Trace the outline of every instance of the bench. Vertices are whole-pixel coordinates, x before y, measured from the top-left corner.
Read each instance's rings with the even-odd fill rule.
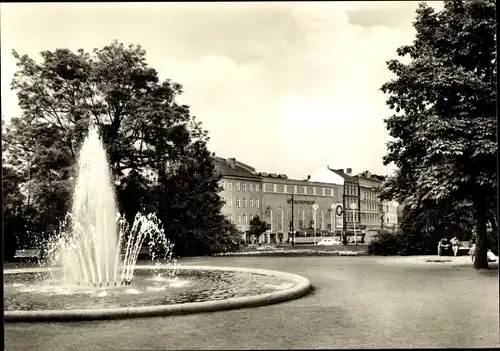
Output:
[[[23,261],[27,261],[36,260],[40,258],[41,254],[41,250],[39,249],[22,249],[20,250],[16,250],[14,257],[15,260]]]
[[[463,250],[469,251],[470,250],[472,246],[469,241],[459,241],[458,250],[459,252]]]

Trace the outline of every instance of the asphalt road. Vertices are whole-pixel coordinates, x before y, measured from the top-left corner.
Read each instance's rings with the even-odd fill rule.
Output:
[[[71,323],[5,324],[5,350],[101,350],[246,349],[335,348],[499,347],[499,307],[498,264],[488,271],[477,271],[471,268],[466,257],[448,258],[453,262],[431,263],[406,257],[368,257],[231,257],[197,258],[182,260],[182,264],[251,267],[273,269],[295,273],[308,277],[315,290],[305,297],[289,302],[256,308],[172,317]]]

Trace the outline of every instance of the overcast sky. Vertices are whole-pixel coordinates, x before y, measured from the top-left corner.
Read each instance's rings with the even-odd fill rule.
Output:
[[[388,2],[193,3],[129,3],[1,4],[1,95],[2,115],[6,118],[20,114],[15,93],[9,89],[16,67],[10,52],[14,49],[39,61],[39,51],[67,47],[71,49],[101,47],[116,39],[126,44],[140,44],[147,52],[148,63],[157,70],[162,78],[169,78],[183,85],[185,93],[177,101],[191,106],[191,111],[210,133],[210,149],[223,157],[234,157],[264,172],[285,173],[290,177],[301,178],[327,165],[334,168],[353,168],[354,172],[366,170],[383,174],[391,173],[393,167],[383,167],[382,160],[389,138],[382,120],[391,114],[379,87],[391,77],[384,62],[395,57],[397,47],[412,42],[414,35],[412,24],[418,1]],[[434,7],[441,8],[441,2],[431,2]]]

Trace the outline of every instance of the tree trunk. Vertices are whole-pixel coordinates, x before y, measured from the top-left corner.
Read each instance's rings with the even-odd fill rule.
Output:
[[[487,231],[486,231],[488,203],[487,202],[487,197],[479,191],[475,197],[474,202],[475,208],[476,230],[476,248],[475,253],[474,268],[479,269],[488,269],[487,250]]]

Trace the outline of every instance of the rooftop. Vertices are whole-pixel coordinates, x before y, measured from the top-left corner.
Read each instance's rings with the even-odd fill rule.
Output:
[[[255,169],[243,163],[238,161],[234,158],[230,158],[226,159],[215,156],[213,160],[215,171],[224,176],[237,177],[252,178],[257,180],[260,177],[255,174]]]

